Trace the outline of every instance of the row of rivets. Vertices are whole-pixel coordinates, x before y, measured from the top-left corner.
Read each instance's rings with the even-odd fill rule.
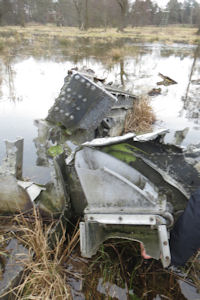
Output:
[[[67,101],[65,97],[61,97],[60,100],[64,102],[65,100],[67,104],[68,103],[69,105],[70,101],[68,100]],[[87,102],[87,98],[83,98],[82,100],[83,102]],[[79,94],[78,97],[80,100],[82,97],[82,95]],[[72,95],[68,94],[67,97],[69,99],[71,96]],[[76,101],[73,97],[72,101]]]

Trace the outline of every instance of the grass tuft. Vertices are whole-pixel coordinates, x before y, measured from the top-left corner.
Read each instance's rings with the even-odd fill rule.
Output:
[[[109,51],[109,55],[115,60],[119,60],[122,56],[123,58],[124,52],[123,54],[123,49],[118,48],[114,48]]]
[[[124,128],[125,133],[132,132],[139,133],[143,133],[152,131],[152,126],[156,119],[155,115],[152,108],[149,103],[148,99],[146,98],[143,98],[136,100],[133,105],[133,109],[128,113],[125,122],[125,130]]]
[[[62,232],[61,236],[54,236],[55,242],[53,247],[50,246],[49,237],[52,231],[54,223],[47,225],[44,224],[37,210],[34,208],[34,221],[30,222],[22,215],[16,217],[17,226],[20,230],[21,234],[17,237],[20,242],[29,249],[29,255],[27,259],[22,262],[25,267],[23,279],[21,283],[15,288],[11,292],[15,295],[15,299],[38,299],[36,300],[53,299],[60,300],[67,299],[71,300],[70,288],[67,283],[67,271],[64,265],[67,261],[71,253],[76,246],[79,240],[79,232],[76,227],[74,232],[71,238],[68,237],[68,240],[66,244],[66,231],[62,225]]]

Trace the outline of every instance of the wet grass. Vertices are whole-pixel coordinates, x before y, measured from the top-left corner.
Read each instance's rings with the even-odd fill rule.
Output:
[[[87,299],[92,299],[92,295],[96,299],[102,299],[102,294],[104,294],[106,299],[113,299],[112,295],[116,294],[116,299],[124,299],[119,297],[119,293],[117,290],[119,287],[122,294],[130,296],[132,294],[134,275],[141,266],[142,260],[139,254],[139,247],[132,242],[125,240],[123,241],[111,240],[103,244],[99,250],[96,256],[90,260],[90,264],[86,276],[84,287],[84,293]],[[126,269],[129,265],[129,270]],[[105,288],[103,287],[108,286]]]
[[[153,260],[144,260],[140,255],[140,249],[138,243],[128,241],[110,240],[102,246],[95,257],[91,259],[89,270],[86,276],[84,288],[84,293],[87,299],[121,299],[148,300],[157,299],[158,295],[162,299],[185,300],[186,298],[182,293],[180,281],[181,282],[188,285],[195,289],[198,285],[200,281],[196,272],[196,280],[192,278],[194,264],[198,263],[197,255],[189,262],[185,268],[181,268],[177,274],[167,269],[164,269],[159,261]],[[103,294],[105,298],[101,298]]]

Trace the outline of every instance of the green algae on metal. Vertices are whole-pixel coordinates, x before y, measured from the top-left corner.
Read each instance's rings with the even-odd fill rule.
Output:
[[[58,156],[59,155],[63,153],[63,147],[60,145],[55,145],[57,146],[53,146],[48,149],[48,154],[52,157]]]
[[[122,143],[120,144],[110,145],[102,148],[101,150],[106,153],[111,155],[120,160],[128,164],[133,163],[136,161],[136,156],[134,156],[134,152],[140,151],[144,152],[142,150],[136,147],[126,143]]]

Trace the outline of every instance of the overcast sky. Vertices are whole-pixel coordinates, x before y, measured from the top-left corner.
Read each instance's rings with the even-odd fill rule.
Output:
[[[169,1],[170,0],[153,0],[153,2],[155,2],[161,7],[165,7],[166,5]],[[184,2],[184,0],[178,0],[178,2]],[[200,0],[195,0],[199,3],[200,3]]]

